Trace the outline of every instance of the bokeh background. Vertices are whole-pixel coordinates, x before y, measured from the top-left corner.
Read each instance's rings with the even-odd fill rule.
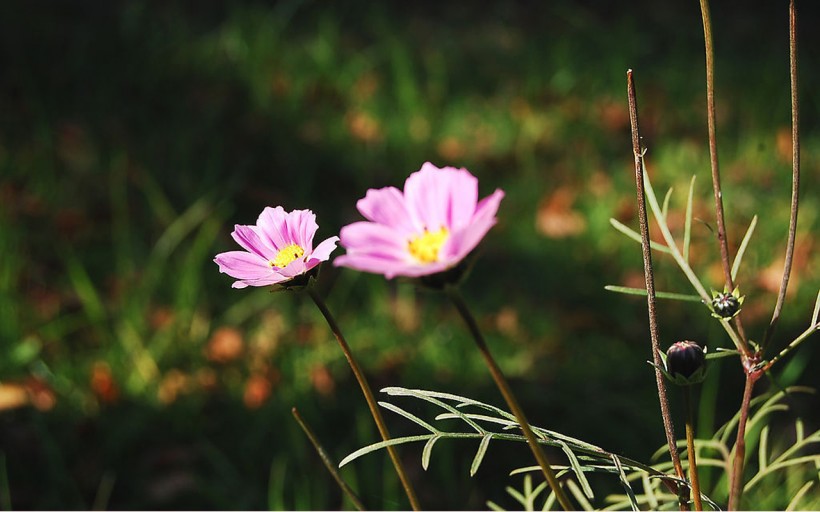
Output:
[[[255,1],[14,1],[0,3],[0,504],[3,508],[222,509],[340,508],[344,501],[290,414],[296,405],[335,460],[379,438],[354,381],[322,317],[304,296],[233,288],[211,260],[216,253],[233,249],[232,225],[253,223],[263,207],[309,208],[317,212],[322,239],[359,217],[354,204],[370,187],[398,185],[425,161],[468,168],[480,178],[482,197],[499,186],[508,193],[464,292],[532,422],[646,462],[664,442],[651,367],[644,300],[605,292],[605,284],[642,285],[640,247],[611,228],[610,217],[637,227],[624,73],[634,68],[650,172],[659,195],[671,187],[670,225],[680,231],[689,179],[696,174],[693,264],[705,283],[720,289],[722,280],[715,238],[706,134],[702,30],[698,2],[512,1],[471,2]],[[770,317],[782,269],[790,189],[791,156],[786,0],[766,3],[714,2],[718,136],[730,241],[734,252],[754,214],[761,218],[738,279],[747,299],[743,317],[752,338],[758,340]],[[456,393],[500,405],[502,401],[455,313],[441,297],[395,282],[326,265],[319,283],[375,387],[398,385]],[[807,326],[820,280],[817,236],[820,217],[820,40],[817,3],[799,1],[803,191],[793,278],[774,347],[778,349]],[[426,474],[420,467],[421,445],[403,446],[401,452],[427,508],[483,508],[487,499],[513,507],[503,487],[521,483],[507,472],[529,462],[526,447],[493,443],[478,475],[469,477],[473,443],[440,442]],[[702,389],[699,431],[706,438],[737,410],[742,375],[734,359],[722,359]],[[407,506],[384,452],[366,456],[342,471],[369,507],[393,509]],[[696,303],[661,302],[660,329],[664,347],[681,338],[726,348],[730,341]],[[776,371],[779,384],[818,385],[816,338]],[[688,292],[687,284],[670,259],[658,256],[658,289]],[[792,404],[810,428],[818,425],[817,400]],[[418,432],[402,418],[387,416],[394,435]],[[402,402],[423,415],[420,404]]]

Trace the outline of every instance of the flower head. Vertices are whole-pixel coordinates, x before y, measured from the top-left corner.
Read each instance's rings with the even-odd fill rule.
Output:
[[[335,259],[334,264],[368,272],[383,274],[389,279],[396,276],[419,277],[440,273],[455,267],[476,247],[496,221],[495,216],[504,193],[499,189],[484,199],[478,201],[478,180],[465,169],[446,167],[440,169],[427,161],[420,170],[407,177],[403,192],[394,187],[369,190],[364,198],[358,201],[357,209],[367,220],[345,226],[341,231],[341,243],[348,253]]]
[[[266,286],[285,283],[309,271],[328,259],[331,253],[336,247],[337,237],[327,238],[314,249],[313,238],[318,228],[314,213],[309,210],[296,210],[286,213],[282,207],[266,207],[260,215],[255,225],[236,225],[232,237],[245,251],[232,251],[219,254],[213,259],[219,266],[219,270],[236,279],[232,286],[237,289],[249,286]]]
[[[661,353],[662,359],[665,367],[660,369],[673,383],[680,385],[692,385],[703,381],[706,375],[706,349],[700,347],[696,342],[687,340],[673,343],[669,348],[665,354]]]

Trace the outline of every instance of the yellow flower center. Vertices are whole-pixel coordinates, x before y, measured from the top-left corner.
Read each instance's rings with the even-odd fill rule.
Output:
[[[446,227],[441,226],[440,230],[431,232],[425,228],[424,233],[413,239],[408,241],[408,249],[411,255],[422,263],[432,263],[438,261],[438,254],[441,247],[449,236],[449,232]]]
[[[303,248],[296,244],[292,244],[279,251],[274,259],[268,262],[273,267],[284,268],[297,259],[303,256],[305,252]]]

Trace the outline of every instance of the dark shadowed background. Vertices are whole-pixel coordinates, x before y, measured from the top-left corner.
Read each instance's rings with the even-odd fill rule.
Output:
[[[211,260],[216,253],[234,249],[232,225],[253,223],[265,205],[316,211],[322,240],[359,217],[354,204],[369,188],[400,184],[425,161],[468,168],[480,179],[482,197],[500,186],[507,194],[464,292],[532,422],[645,462],[664,443],[650,359],[645,300],[603,291],[606,284],[643,286],[639,246],[610,227],[610,217],[637,228],[625,80],[626,69],[634,69],[649,170],[659,195],[673,186],[668,223],[680,234],[689,180],[696,175],[692,263],[706,285],[721,289],[723,279],[715,240],[706,131],[702,26],[697,2],[510,2],[275,1],[106,1],[13,1],[0,3],[0,503],[3,508],[222,509],[339,509],[345,502],[289,413],[297,405],[335,460],[379,438],[354,381],[322,317],[304,296],[256,289],[236,290]],[[761,216],[738,279],[747,300],[742,316],[752,339],[759,339],[771,316],[782,270],[791,183],[787,2],[731,2],[713,6],[718,134],[730,244],[734,254],[753,215]],[[374,386],[423,387],[503,404],[457,315],[442,298],[404,284],[325,265],[319,284]],[[777,351],[807,327],[820,281],[817,235],[820,224],[820,39],[817,2],[799,2],[803,190],[793,278],[774,346]],[[521,482],[508,471],[531,463],[526,447],[497,442],[476,477],[468,477],[475,443],[439,442],[426,473],[420,467],[420,444],[400,449],[426,508],[483,508],[487,499],[514,507],[503,487]],[[716,363],[702,389],[699,434],[708,438],[739,406],[742,372],[732,358]],[[356,461],[342,472],[369,507],[391,509],[407,506],[386,455],[382,451]],[[725,334],[697,303],[660,302],[660,329],[664,347],[681,338],[729,348]],[[816,337],[775,371],[778,384],[818,385]],[[658,289],[688,293],[690,289],[670,258],[656,256]],[[794,412],[817,428],[817,399],[794,404]],[[397,416],[387,416],[394,435],[413,434],[418,428]],[[617,480],[602,480],[600,489],[618,492]],[[403,401],[420,415],[428,409]]]

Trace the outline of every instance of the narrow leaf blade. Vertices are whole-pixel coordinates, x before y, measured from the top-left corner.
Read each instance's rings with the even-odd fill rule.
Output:
[[[471,465],[470,472],[471,477],[475,475],[479,468],[486,454],[487,449],[490,442],[493,436],[487,433],[482,439],[480,443],[476,454]]]

